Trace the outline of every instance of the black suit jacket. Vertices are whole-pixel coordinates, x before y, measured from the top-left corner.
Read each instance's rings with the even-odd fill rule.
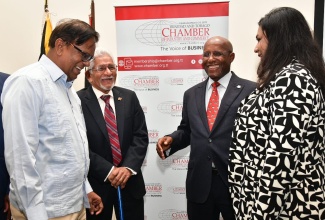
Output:
[[[130,90],[115,86],[112,90],[114,98],[117,124],[122,156],[121,167],[127,167],[137,172],[137,175],[131,176],[126,185],[125,190],[129,191],[135,198],[142,198],[145,194],[145,185],[141,170],[141,167],[146,154],[149,141],[146,123],[144,113],[141,107],[135,92]],[[77,92],[81,100],[83,112],[86,124],[90,155],[90,166],[88,179],[93,189],[102,199],[105,207],[105,201],[108,196],[108,187],[110,187],[110,183],[104,181],[113,165],[112,154],[109,138],[106,127],[105,121],[96,96],[91,86]]]
[[[212,161],[214,163],[219,172],[226,187],[219,190],[228,190],[228,164],[229,150],[232,132],[237,111],[241,101],[251,93],[256,87],[256,83],[242,79],[232,73],[231,79],[221,102],[217,117],[211,132],[210,132],[206,115],[205,98],[206,88],[208,79],[188,89],[184,94],[182,116],[181,122],[176,131],[169,135],[174,139],[171,148],[170,155],[181,149],[191,145],[191,149],[186,182],[186,189],[187,199],[194,202],[203,203],[207,198],[210,192],[212,175]]]
[[[1,179],[0,187],[1,185],[0,192],[0,220],[5,219],[5,216],[2,211],[3,211],[4,205],[4,196],[8,194],[9,188],[9,175],[6,168],[4,157],[4,136],[3,132],[2,115],[2,106],[0,103],[0,181]],[[1,95],[3,87],[5,81],[8,77],[10,75],[3,73],[0,72],[0,95]]]

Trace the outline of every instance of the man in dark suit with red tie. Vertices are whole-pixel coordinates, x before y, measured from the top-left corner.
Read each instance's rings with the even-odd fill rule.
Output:
[[[1,182],[0,195],[0,220],[6,220],[8,215],[10,215],[9,200],[8,196],[9,188],[9,175],[6,168],[4,157],[4,138],[2,120],[2,105],[0,105],[0,178]],[[0,72],[0,95],[1,95],[4,82],[8,78],[9,74],[7,74]]]
[[[144,113],[135,92],[120,87],[114,86],[117,74],[117,67],[113,60],[112,56],[104,50],[98,49],[95,52],[94,59],[90,63],[89,70],[86,71],[86,76],[91,85],[79,91],[78,94],[82,103],[82,107],[86,124],[90,153],[90,166],[88,179],[93,189],[102,199],[104,206],[103,212],[98,215],[90,215],[87,211],[87,219],[94,220],[104,220],[111,219],[113,206],[115,210],[115,214],[118,220],[120,219],[119,205],[118,200],[117,187],[121,187],[124,220],[144,220],[144,205],[145,185],[141,170],[142,163],[145,157],[149,141],[146,123]]]
[[[203,66],[208,76],[207,80],[196,85],[184,92],[182,119],[176,131],[166,136],[159,139],[156,148],[158,155],[163,159],[184,148],[191,145],[191,149],[186,182],[187,208],[189,220],[214,220],[219,219],[220,212],[225,220],[231,220],[235,218],[228,187],[228,163],[229,149],[231,141],[231,136],[237,109],[243,99],[247,96],[256,88],[256,84],[250,81],[240,78],[230,71],[231,64],[235,57],[231,43],[227,39],[218,36],[208,39],[204,46],[203,57]]]

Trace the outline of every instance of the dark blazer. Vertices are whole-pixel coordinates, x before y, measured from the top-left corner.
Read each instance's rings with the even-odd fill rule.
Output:
[[[149,141],[146,123],[144,113],[141,107],[135,92],[130,90],[115,86],[112,90],[114,96],[117,124],[122,156],[121,167],[127,167],[133,169],[137,174],[130,177],[124,189],[136,198],[142,198],[145,194],[145,186],[143,176],[141,171],[141,167],[146,154]],[[104,180],[107,176],[113,165],[112,155],[110,143],[103,114],[101,110],[96,96],[91,86],[77,92],[81,100],[83,112],[86,124],[90,155],[90,166],[88,179],[93,189],[102,198],[105,208],[105,201],[109,196],[107,195],[109,191],[107,190],[110,185],[108,181],[104,183]]]
[[[0,181],[1,179],[0,188],[0,220],[5,219],[3,212],[4,204],[4,199],[5,195],[7,195],[9,191],[9,175],[6,168],[4,157],[4,136],[3,132],[2,115],[2,111],[3,107],[0,103]],[[9,74],[7,74],[0,72],[0,95],[1,95],[3,87],[5,81],[9,76]]]
[[[256,83],[242,79],[232,73],[231,79],[221,102],[218,114],[214,125],[210,133],[206,114],[205,99],[207,80],[196,85],[187,90],[184,94],[182,116],[181,122],[176,131],[169,135],[174,139],[171,148],[170,155],[181,149],[191,145],[191,149],[186,180],[186,189],[187,199],[193,202],[202,203],[206,200],[210,192],[212,175],[212,160],[220,174],[222,179],[225,184],[225,189],[220,190],[227,190],[228,186],[228,164],[229,150],[234,122],[237,111],[241,101],[251,93],[256,87]]]

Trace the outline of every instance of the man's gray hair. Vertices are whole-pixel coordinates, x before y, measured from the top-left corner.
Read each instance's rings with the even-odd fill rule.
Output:
[[[108,56],[112,58],[112,59],[115,64],[114,58],[108,51],[102,48],[97,48],[95,51],[94,55],[94,59],[90,61],[90,63],[89,68],[91,72],[91,70],[94,66],[94,62],[96,58],[104,56]]]

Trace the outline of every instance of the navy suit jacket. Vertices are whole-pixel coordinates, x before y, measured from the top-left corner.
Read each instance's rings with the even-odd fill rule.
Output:
[[[145,194],[145,185],[141,170],[142,163],[146,155],[147,149],[149,143],[148,134],[144,113],[135,92],[130,90],[115,86],[112,90],[114,98],[118,131],[122,155],[121,167],[127,167],[133,169],[138,174],[131,176],[124,189],[128,191],[136,198],[142,198]],[[106,127],[105,121],[96,96],[91,86],[77,92],[81,100],[87,131],[87,135],[89,144],[90,156],[90,166],[88,179],[93,189],[102,199],[105,207],[105,201],[108,197],[108,187],[110,187],[110,183],[104,181],[113,165],[111,148],[109,138]]]
[[[231,141],[232,132],[237,111],[241,101],[251,93],[256,87],[256,83],[240,78],[233,73],[231,79],[221,102],[216,120],[211,132],[210,131],[206,114],[205,99],[207,80],[196,85],[187,90],[184,94],[182,116],[182,120],[176,131],[169,135],[173,138],[170,154],[171,155],[177,151],[191,145],[191,148],[186,181],[186,189],[187,199],[193,202],[201,203],[205,202],[210,192],[212,175],[212,163],[213,161],[220,174],[222,179],[225,184],[225,188],[219,190],[228,190],[228,165],[229,149]]]
[[[8,194],[9,190],[9,176],[6,167],[4,157],[4,136],[3,132],[2,115],[2,110],[3,108],[1,104],[0,105],[0,178],[1,182],[0,192],[1,196],[0,197],[0,219],[4,219],[2,217],[2,213],[4,206],[4,196]],[[4,83],[7,78],[8,78],[9,74],[7,74],[0,72],[0,95],[1,95]]]

